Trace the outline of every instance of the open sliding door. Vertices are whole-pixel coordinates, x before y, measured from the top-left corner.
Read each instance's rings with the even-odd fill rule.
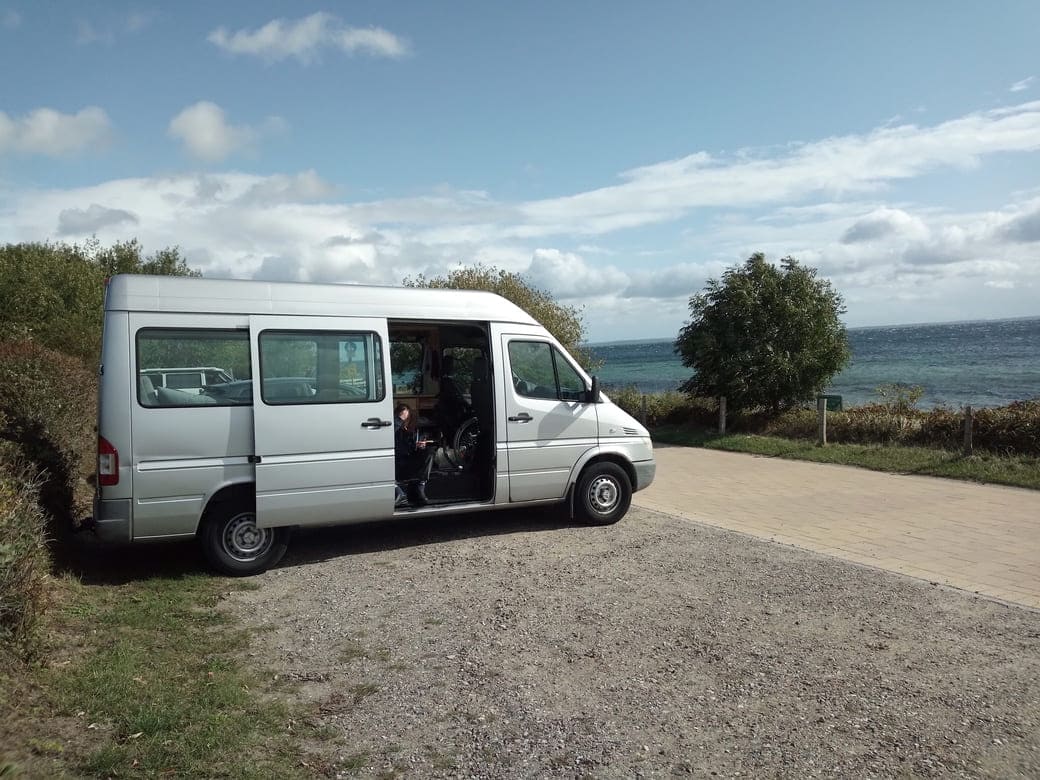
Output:
[[[251,316],[250,321],[256,473],[256,509],[258,526],[315,525],[376,519],[392,516],[394,496],[393,398],[388,389],[390,373],[385,318]]]

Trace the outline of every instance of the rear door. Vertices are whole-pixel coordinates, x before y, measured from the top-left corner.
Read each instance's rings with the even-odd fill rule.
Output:
[[[388,389],[387,326],[385,318],[361,318],[251,316],[250,320],[256,472],[257,524],[262,527],[353,522],[392,516],[394,496],[393,401]]]
[[[509,479],[509,498],[513,502],[563,498],[572,468],[582,455],[598,445],[598,418],[596,405],[586,402],[587,380],[563,351],[542,334],[503,333],[500,339],[506,369],[503,373]]]

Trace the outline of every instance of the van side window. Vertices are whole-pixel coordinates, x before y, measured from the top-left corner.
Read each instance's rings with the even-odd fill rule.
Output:
[[[234,392],[240,385],[251,386],[249,335],[246,330],[144,328],[138,331],[136,338],[137,366],[137,398],[142,406],[153,408],[193,406],[226,406],[250,404],[251,396]]]
[[[508,349],[514,387],[519,395],[527,397],[578,401],[583,400],[586,388],[584,380],[556,348],[545,342],[510,341]]]
[[[270,405],[330,403],[357,403],[381,401],[385,396],[382,341],[375,332],[263,331],[259,336],[259,349],[262,401]]]

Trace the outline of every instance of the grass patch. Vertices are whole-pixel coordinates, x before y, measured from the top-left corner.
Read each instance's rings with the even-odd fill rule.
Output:
[[[235,657],[246,646],[250,635],[215,608],[223,592],[241,585],[237,582],[197,575],[151,579],[118,586],[86,586],[70,578],[56,584],[56,603],[51,614],[52,663],[46,668],[30,670],[30,678],[19,683],[31,693],[9,720],[3,742],[7,758],[29,776],[65,773],[109,777],[128,776],[283,777],[300,775],[301,737],[309,736],[289,728],[298,719],[288,706],[266,693],[265,684]],[[13,669],[0,676],[0,688],[13,680]]]
[[[654,440],[659,442],[775,457],[857,466],[874,470],[897,473],[927,475],[1034,489],[1040,489],[1040,458],[1020,455],[977,454],[970,456],[939,449],[893,445],[832,444],[821,447],[810,441],[758,435],[736,434],[723,436],[682,426],[661,426],[653,430]]]
[[[358,705],[367,697],[373,695],[379,691],[379,687],[371,683],[364,683],[351,686],[350,690],[352,694],[354,707]]]

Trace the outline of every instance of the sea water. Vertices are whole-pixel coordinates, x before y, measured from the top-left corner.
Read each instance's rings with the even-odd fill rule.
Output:
[[[929,408],[940,405],[986,407],[1040,397],[1040,318],[848,329],[852,359],[850,365],[835,377],[827,392],[841,395],[846,406],[881,400],[876,388],[888,384],[918,385],[925,390],[918,406]],[[673,339],[618,342],[589,345],[590,351],[604,363],[596,372],[604,388],[633,386],[646,393],[673,390],[692,374],[674,351]]]

